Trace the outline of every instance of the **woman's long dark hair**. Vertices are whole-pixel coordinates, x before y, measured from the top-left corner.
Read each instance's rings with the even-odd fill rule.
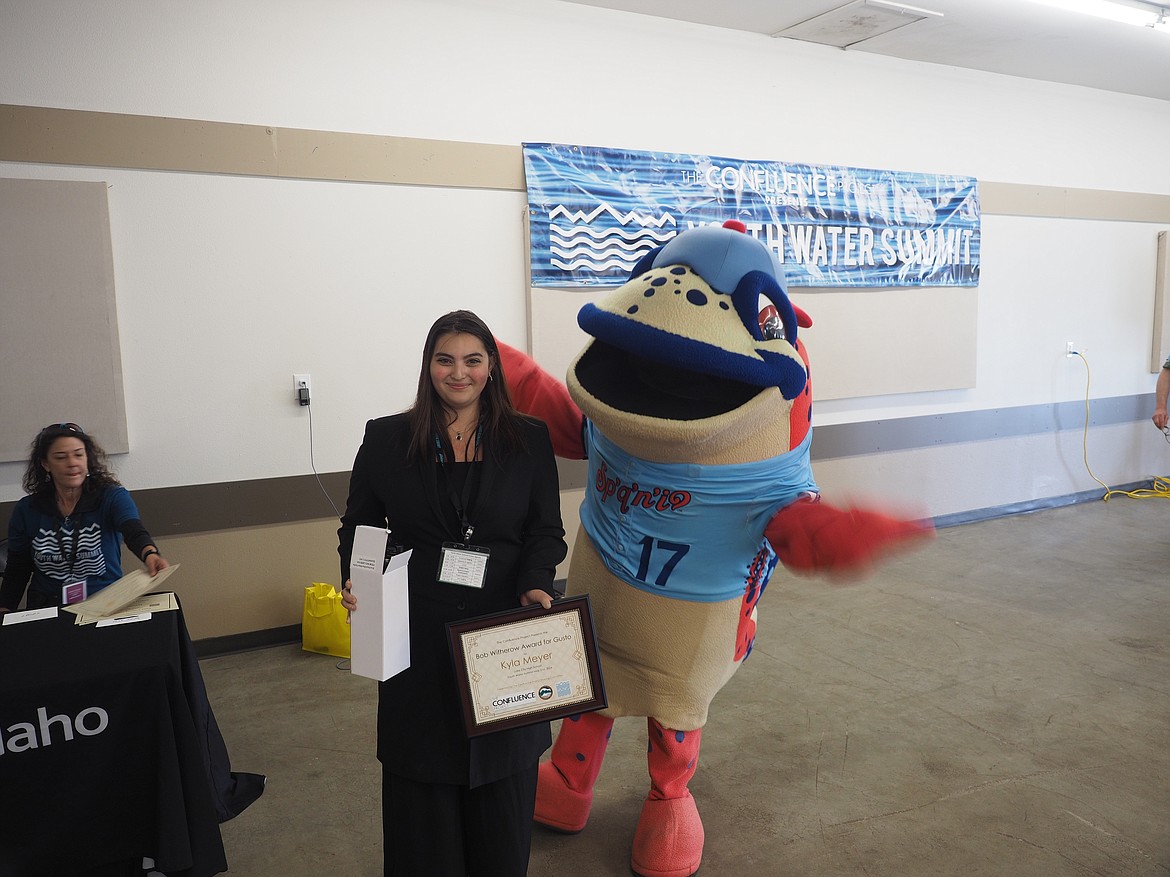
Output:
[[[526,451],[519,426],[523,416],[513,405],[502,370],[499,352],[492,332],[476,314],[467,310],[457,310],[440,317],[431,327],[425,342],[415,402],[407,411],[411,424],[411,438],[407,458],[413,461],[435,459],[434,438],[438,435],[446,460],[456,459],[447,434],[448,416],[431,379],[430,368],[438,341],[444,335],[462,333],[474,336],[483,344],[490,360],[489,378],[479,398],[479,424],[482,428],[482,441],[486,455],[497,456],[500,452],[514,450]]]
[[[30,445],[30,454],[23,480],[23,487],[27,494],[52,496],[53,484],[50,476],[43,466],[53,442],[62,437],[78,438],[84,445],[87,457],[88,476],[82,486],[83,492],[120,484],[108,466],[105,452],[81,427],[73,423],[58,423],[46,427],[39,432]]]

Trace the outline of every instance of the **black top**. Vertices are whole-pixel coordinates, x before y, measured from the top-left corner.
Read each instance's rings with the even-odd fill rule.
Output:
[[[441,544],[460,540],[458,517],[438,461],[405,462],[411,432],[405,413],[369,421],[352,470],[349,499],[338,533],[342,580],[348,579],[355,526],[390,527],[392,540],[413,551],[408,567],[411,650],[411,667],[379,685],[378,757],[389,771],[414,780],[479,786],[531,766],[552,742],[548,722],[467,739],[446,631],[446,623],[519,607],[519,595],[536,587],[552,595],[555,567],[568,553],[561,520],[557,470],[546,425],[525,417],[520,430],[528,451],[496,455],[485,437],[483,462],[446,465],[460,488],[463,473],[473,482],[467,519],[475,528],[471,542],[491,550],[483,589],[437,582]]]

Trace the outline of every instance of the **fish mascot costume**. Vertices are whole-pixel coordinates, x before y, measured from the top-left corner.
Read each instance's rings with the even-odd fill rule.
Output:
[[[580,311],[577,322],[592,338],[568,369],[567,387],[518,350],[501,344],[504,371],[518,408],[547,421],[558,456],[588,460],[586,491],[568,577],[568,593],[590,596],[608,702],[607,709],[564,719],[548,760],[540,765],[535,821],[569,834],[584,829],[613,722],[619,716],[647,717],[650,788],[633,837],[630,868],[642,877],[690,877],[701,865],[705,830],[688,784],[696,769],[710,702],[752,650],[759,600],[778,562],[798,574],[862,573],[883,553],[931,534],[931,526],[864,509],[837,509],[821,501],[810,466],[811,392],[807,354],[797,334],[812,321],[789,301],[779,267],[766,247],[736,222],[685,230],[641,259],[626,284]]]

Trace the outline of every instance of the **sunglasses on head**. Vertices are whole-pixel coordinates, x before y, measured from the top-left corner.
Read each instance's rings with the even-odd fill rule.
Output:
[[[41,434],[51,431],[61,431],[75,433],[85,435],[84,430],[76,423],[69,422],[67,423],[57,423],[48,425],[41,430]]]

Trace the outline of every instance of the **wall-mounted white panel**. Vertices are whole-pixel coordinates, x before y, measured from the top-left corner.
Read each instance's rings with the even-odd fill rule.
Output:
[[[1154,305],[1153,336],[1150,354],[1150,371],[1153,375],[1159,372],[1170,353],[1170,303],[1166,302],[1170,294],[1170,232],[1160,231],[1157,237],[1157,257],[1154,287]]]
[[[127,451],[127,431],[106,184],[100,182],[0,179],[0,452],[0,461],[27,460],[30,442],[42,427],[53,422],[79,423],[112,454]]]

